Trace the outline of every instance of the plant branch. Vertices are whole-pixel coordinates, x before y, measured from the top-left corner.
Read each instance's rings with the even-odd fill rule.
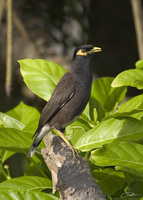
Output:
[[[6,80],[5,87],[7,96],[10,96],[12,87],[12,0],[7,0],[7,51],[6,66]]]
[[[136,34],[137,42],[138,49],[139,59],[143,59],[143,17],[142,4],[141,0],[131,0],[132,9],[133,13],[134,22]]]

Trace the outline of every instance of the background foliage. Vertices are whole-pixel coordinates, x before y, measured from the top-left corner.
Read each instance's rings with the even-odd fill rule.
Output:
[[[134,74],[130,73],[133,70],[122,71],[115,79],[110,77],[100,78],[93,82],[90,100],[83,113],[78,120],[66,128],[66,136],[77,149],[82,151],[82,155],[88,162],[91,167],[92,173],[98,184],[106,195],[108,199],[116,199],[125,198],[141,199],[143,196],[143,142],[142,138],[143,132],[143,94],[134,97],[123,103],[129,85],[143,90],[143,82],[141,79],[143,67],[143,60],[139,60],[135,65]],[[37,127],[40,114],[36,109],[21,102],[13,109],[5,113],[0,113],[0,195],[0,199],[24,199],[58,199],[58,194],[54,195],[51,194],[52,188],[51,177],[48,169],[45,164],[41,155],[40,150],[46,145],[42,142],[32,158],[26,158],[27,153],[32,143],[32,136]],[[43,99],[48,100],[57,82],[66,71],[60,66],[54,63],[41,59],[26,59],[19,60],[21,72],[23,79],[29,88],[36,94]],[[12,177],[8,167],[8,160],[13,158],[17,152],[25,155],[27,162],[21,177]],[[49,90],[42,90],[47,83]],[[29,80],[29,74],[31,77]]]

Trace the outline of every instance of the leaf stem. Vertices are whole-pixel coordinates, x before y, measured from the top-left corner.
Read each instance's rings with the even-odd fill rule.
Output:
[[[0,164],[0,170],[4,176],[7,180],[11,179],[9,172],[8,175],[3,165],[2,164],[1,162]]]

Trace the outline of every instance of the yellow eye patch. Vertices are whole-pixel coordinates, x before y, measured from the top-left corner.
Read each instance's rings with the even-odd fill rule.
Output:
[[[102,49],[98,47],[94,47],[90,49],[80,49],[76,54],[76,55],[85,56],[88,54],[97,53],[95,52],[100,52],[101,50]]]
[[[88,52],[82,52],[82,49],[80,49],[77,53],[76,55],[86,56]]]

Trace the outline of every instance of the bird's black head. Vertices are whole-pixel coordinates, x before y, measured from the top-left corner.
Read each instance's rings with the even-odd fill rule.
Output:
[[[87,45],[82,45],[76,48],[73,55],[73,59],[74,61],[75,57],[80,56],[85,57],[83,58],[88,57],[92,54],[96,52],[102,51],[100,50],[102,49],[98,47],[94,47],[94,46],[90,44],[85,44]]]

